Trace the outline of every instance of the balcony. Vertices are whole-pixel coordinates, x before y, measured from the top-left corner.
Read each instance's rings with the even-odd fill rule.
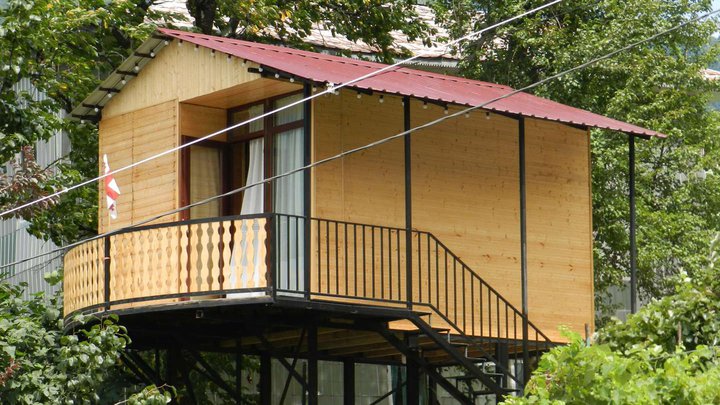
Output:
[[[317,302],[331,302],[358,306],[408,309],[428,314],[432,327],[447,329],[449,333],[493,340],[522,341],[524,325],[530,345],[538,347],[551,341],[530,322],[524,323],[522,314],[430,233],[413,230],[409,235],[405,229],[313,218],[308,221],[303,217],[277,214],[202,219],[153,225],[116,232],[73,248],[65,256],[64,304],[66,317],[79,313],[121,312],[127,309],[149,311],[168,305],[236,305],[283,300],[303,300]],[[401,323],[396,326],[401,329],[409,327]]]

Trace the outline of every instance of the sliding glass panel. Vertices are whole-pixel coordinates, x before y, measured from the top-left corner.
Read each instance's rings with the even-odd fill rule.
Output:
[[[238,127],[229,131],[228,139],[232,142],[246,140],[253,137],[251,134],[258,133],[264,129],[264,119],[259,119]],[[229,124],[232,125],[240,123],[259,116],[263,114],[264,110],[263,104],[258,104],[247,107],[229,110]]]
[[[304,186],[304,177],[302,172],[298,172],[276,180],[274,188],[274,211],[279,214],[287,214],[287,216],[278,216],[277,225],[277,231],[278,285],[280,290],[304,292],[304,237]],[[274,166],[275,174],[279,175],[303,166],[304,152],[304,133],[302,124],[303,114],[302,103],[275,114],[275,125],[280,126],[297,124],[297,127],[276,134],[274,139],[275,155],[275,162]],[[301,99],[302,95],[295,95],[278,100],[274,107],[281,107]]]

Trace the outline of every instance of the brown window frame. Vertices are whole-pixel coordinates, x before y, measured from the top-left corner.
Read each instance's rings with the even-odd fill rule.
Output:
[[[225,193],[231,190],[232,180],[232,171],[231,156],[232,150],[231,146],[240,143],[244,143],[263,136],[265,145],[264,164],[264,178],[274,176],[274,162],[275,152],[273,139],[275,135],[292,129],[303,128],[307,117],[288,123],[277,125],[273,124],[275,115],[270,115],[263,118],[263,129],[249,133],[240,139],[230,140],[231,134],[228,130],[227,141],[206,140],[196,143],[200,146],[218,148],[222,150],[221,175],[222,192]],[[190,202],[190,147],[184,147],[181,151],[181,157],[180,206],[187,206]],[[231,117],[234,112],[241,111],[257,105],[264,105],[263,113],[272,111],[274,103],[278,100],[303,93],[302,89],[257,101],[232,107],[226,110],[226,127],[232,126]],[[273,190],[273,185],[265,182],[264,189],[264,213],[269,213],[274,211]],[[224,197],[221,202],[221,212],[223,216],[234,215],[230,211],[232,207],[229,197]],[[180,212],[180,220],[190,220],[190,209],[186,209]],[[184,145],[198,138],[181,134],[181,141]]]

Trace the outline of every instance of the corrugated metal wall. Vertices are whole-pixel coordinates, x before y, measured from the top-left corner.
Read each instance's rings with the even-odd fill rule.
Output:
[[[28,234],[26,230],[29,224],[23,219],[9,219],[0,222],[0,266],[52,251],[58,248],[52,242],[39,239]],[[4,279],[13,284],[27,283],[25,290],[25,297],[43,290],[46,294],[51,294],[58,290],[61,286],[51,286],[42,278],[45,274],[62,266],[62,258],[56,253],[25,262],[11,267],[0,269],[0,280]],[[66,136],[60,132],[47,141],[36,143],[36,159],[41,166],[46,167],[68,153],[70,144]],[[16,92],[25,91],[31,94],[34,99],[39,100],[45,99],[45,95],[35,89],[28,80],[22,80],[14,86]],[[11,168],[7,165],[4,169],[6,173],[11,173]],[[57,114],[62,116],[62,111]]]

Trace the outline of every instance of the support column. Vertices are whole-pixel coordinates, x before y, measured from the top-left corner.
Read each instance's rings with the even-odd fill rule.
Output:
[[[413,255],[412,242],[412,200],[411,167],[411,141],[410,134],[404,134],[404,141],[405,189],[405,201],[406,259],[406,299],[408,308],[412,309],[413,293],[412,289],[413,281],[412,273],[413,271],[412,259]],[[407,131],[411,129],[410,102],[410,97],[403,97],[404,117],[404,130]]]
[[[521,282],[522,306],[521,310],[523,315],[522,331],[523,367],[523,389],[525,383],[529,380],[530,376],[529,370],[527,366],[529,363],[528,340],[528,301],[527,248],[527,232],[526,227],[527,223],[526,212],[526,171],[525,138],[525,118],[521,116],[518,121],[519,125],[519,165],[520,211],[521,267]]]
[[[242,401],[242,362],[241,341],[237,339],[236,343],[235,364],[236,364],[235,383],[236,391],[237,405],[241,405]]]
[[[311,217],[312,213],[311,184],[312,179],[310,169],[303,170],[303,193],[304,223],[304,231],[303,246],[304,252],[303,263],[304,287],[306,300],[310,298],[311,274]],[[307,100],[303,103],[304,137],[304,155],[303,164],[306,166],[312,163],[312,100]],[[303,89],[303,97],[306,99],[312,95],[312,83],[305,82]]]
[[[308,405],[318,405],[318,371],[317,348],[317,325],[315,324],[309,327],[308,340],[308,352],[309,350],[307,365],[308,363],[308,374],[307,378],[308,394]]]
[[[276,298],[278,285],[277,272],[274,259],[276,254],[277,240],[276,230],[278,226],[276,216],[270,216],[265,225],[266,236],[265,240],[266,250],[266,255],[265,262],[267,271],[265,275],[267,288],[269,289],[273,298]],[[273,125],[274,115],[269,115],[264,118],[264,125],[263,176],[264,180],[274,175],[274,133],[269,130]],[[263,193],[264,195],[263,206],[264,213],[274,213],[274,188],[275,182],[267,182],[263,184]],[[270,101],[264,102],[264,112],[270,111],[273,107]]]
[[[181,355],[179,348],[174,345],[166,350],[166,372],[165,381],[170,385],[174,387],[180,387],[181,382],[179,378],[179,359]],[[171,403],[178,404],[177,399],[173,399]]]
[[[522,291],[523,336],[523,391],[526,382],[530,379],[530,372],[525,366],[530,363],[530,355],[528,352],[528,302],[527,281],[528,277],[527,272],[527,203],[525,189],[526,182],[525,169],[525,117],[520,117],[518,121],[518,143],[520,162],[519,172],[520,184],[520,283]]]
[[[636,212],[635,189],[635,137],[629,133],[629,171],[628,175],[629,189],[629,216],[630,262],[630,295],[631,313],[637,313],[637,257],[636,234]]]
[[[407,405],[420,405],[420,382],[421,374],[420,369],[417,365],[412,362],[408,361],[406,364],[406,376],[407,382],[406,386],[407,394]]]
[[[509,352],[508,343],[504,342],[499,342],[495,344],[495,358],[498,364],[499,364],[504,368],[509,370]],[[508,388],[508,384],[507,377],[503,375],[504,376],[498,376],[496,381],[499,387],[504,388]],[[499,403],[503,400],[503,397],[499,395],[496,395],[496,402]]]
[[[354,361],[348,360],[343,361],[343,405],[355,405],[355,365]]]
[[[420,366],[406,356],[406,371],[405,375],[406,381],[406,405],[420,405],[420,396],[419,392],[420,386]],[[415,335],[407,338],[406,343],[415,356],[414,357],[419,355],[418,351],[417,338]]]
[[[269,353],[265,352],[260,355],[260,385],[259,389],[260,393],[260,405],[271,405],[272,399],[271,397],[272,393],[272,387],[271,383],[272,375],[271,358]]]
[[[438,386],[436,381],[432,378],[428,378],[428,404],[431,405],[439,405],[437,395],[437,390]]]

